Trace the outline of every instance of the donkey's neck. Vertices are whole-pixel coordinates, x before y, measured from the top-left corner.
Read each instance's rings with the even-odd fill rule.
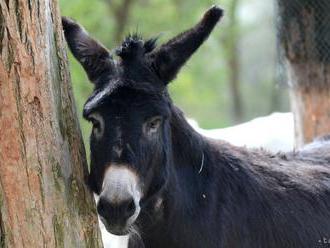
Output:
[[[204,137],[202,136],[191,127],[186,120],[182,112],[177,108],[173,107],[171,123],[172,140],[173,154],[173,160],[175,168],[178,169],[183,168],[190,169],[198,174],[202,171],[205,163],[205,154],[207,147],[207,143]]]
[[[174,106],[172,114],[171,128],[172,136],[172,140],[173,168],[175,177],[171,179],[175,181],[170,185],[175,185],[175,189],[170,190],[176,192],[179,196],[174,197],[178,204],[185,208],[191,206],[202,199],[208,196],[205,190],[207,187],[207,181],[212,173],[212,169],[210,166],[210,162],[212,159],[210,149],[210,145],[206,139],[192,128],[188,123],[180,110],[175,107]]]

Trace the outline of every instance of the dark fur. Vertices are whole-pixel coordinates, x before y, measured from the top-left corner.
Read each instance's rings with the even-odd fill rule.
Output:
[[[144,196],[140,203],[142,210],[135,224],[139,234],[131,234],[129,247],[178,248],[214,248],[218,247],[269,248],[301,248],[326,247],[323,241],[330,238],[330,144],[329,139],[320,140],[300,151],[283,154],[271,154],[262,150],[249,150],[223,142],[206,139],[192,129],[186,121],[181,111],[174,106],[169,97],[166,86],[176,75],[182,65],[207,37],[223,13],[219,8],[213,7],[204,16],[201,22],[194,27],[158,48],[155,48],[155,39],[145,42],[139,37],[135,35],[128,37],[117,51],[120,61],[116,63],[109,54],[105,55],[104,48],[95,47],[96,42],[83,33],[77,31],[77,25],[64,17],[63,22],[66,38],[73,53],[83,65],[91,79],[95,84],[95,91],[85,105],[84,116],[88,119],[91,112],[98,111],[104,117],[106,129],[102,139],[98,141],[91,135],[91,170],[89,183],[94,192],[99,193],[107,163],[114,162],[126,163],[135,170],[144,184]],[[161,129],[156,139],[150,140],[143,136],[141,128],[147,118],[160,114],[163,118]],[[123,147],[123,156],[119,159],[111,150],[116,145]],[[79,50],[83,41],[91,45],[91,51]],[[118,127],[122,130],[122,137],[118,139]]]

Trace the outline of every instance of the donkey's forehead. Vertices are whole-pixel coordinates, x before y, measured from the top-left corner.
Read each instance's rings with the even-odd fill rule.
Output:
[[[157,101],[163,98],[164,94],[164,90],[161,90],[154,87],[148,82],[143,82],[139,83],[129,82],[118,79],[113,80],[104,87],[97,89],[95,89],[93,93],[88,99],[84,106],[83,115],[86,119],[93,112],[105,104],[109,105],[110,104],[117,103],[122,104],[127,106],[136,105]]]

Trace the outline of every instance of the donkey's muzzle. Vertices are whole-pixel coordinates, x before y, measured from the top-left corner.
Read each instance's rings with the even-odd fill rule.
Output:
[[[138,181],[138,177],[128,166],[115,164],[111,164],[104,176],[102,190],[97,206],[97,210],[101,220],[108,231],[116,235],[125,235],[138,217],[140,210],[141,190]]]

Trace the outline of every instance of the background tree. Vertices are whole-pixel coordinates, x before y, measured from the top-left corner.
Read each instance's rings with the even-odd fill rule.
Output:
[[[56,1],[0,1],[0,134],[0,247],[101,247],[98,225],[93,198],[91,193],[84,184],[84,179],[87,174],[87,164],[85,158],[85,153],[77,120],[71,88],[59,11]]]
[[[232,115],[234,123],[239,123],[243,121],[243,111],[241,91],[240,82],[240,68],[239,45],[239,27],[237,18],[237,11],[239,6],[240,0],[233,0],[229,2],[227,14],[228,18],[228,23],[227,27],[223,30],[224,36],[223,45],[227,54],[227,63],[228,79],[229,87],[231,95],[232,103]]]
[[[114,16],[116,24],[114,25],[116,26],[115,31],[113,38],[113,44],[117,44],[123,40],[124,36],[125,29],[127,25],[128,20],[133,3],[134,5],[134,0],[125,0],[117,2],[112,0],[105,0],[106,4],[107,3],[110,14]]]
[[[318,136],[330,133],[330,14],[330,2],[326,0],[302,0],[296,1],[278,0],[280,20],[278,32],[280,43],[284,57],[283,61],[286,66],[290,88],[292,108],[295,116],[296,140],[297,145],[300,146],[311,141]]]

